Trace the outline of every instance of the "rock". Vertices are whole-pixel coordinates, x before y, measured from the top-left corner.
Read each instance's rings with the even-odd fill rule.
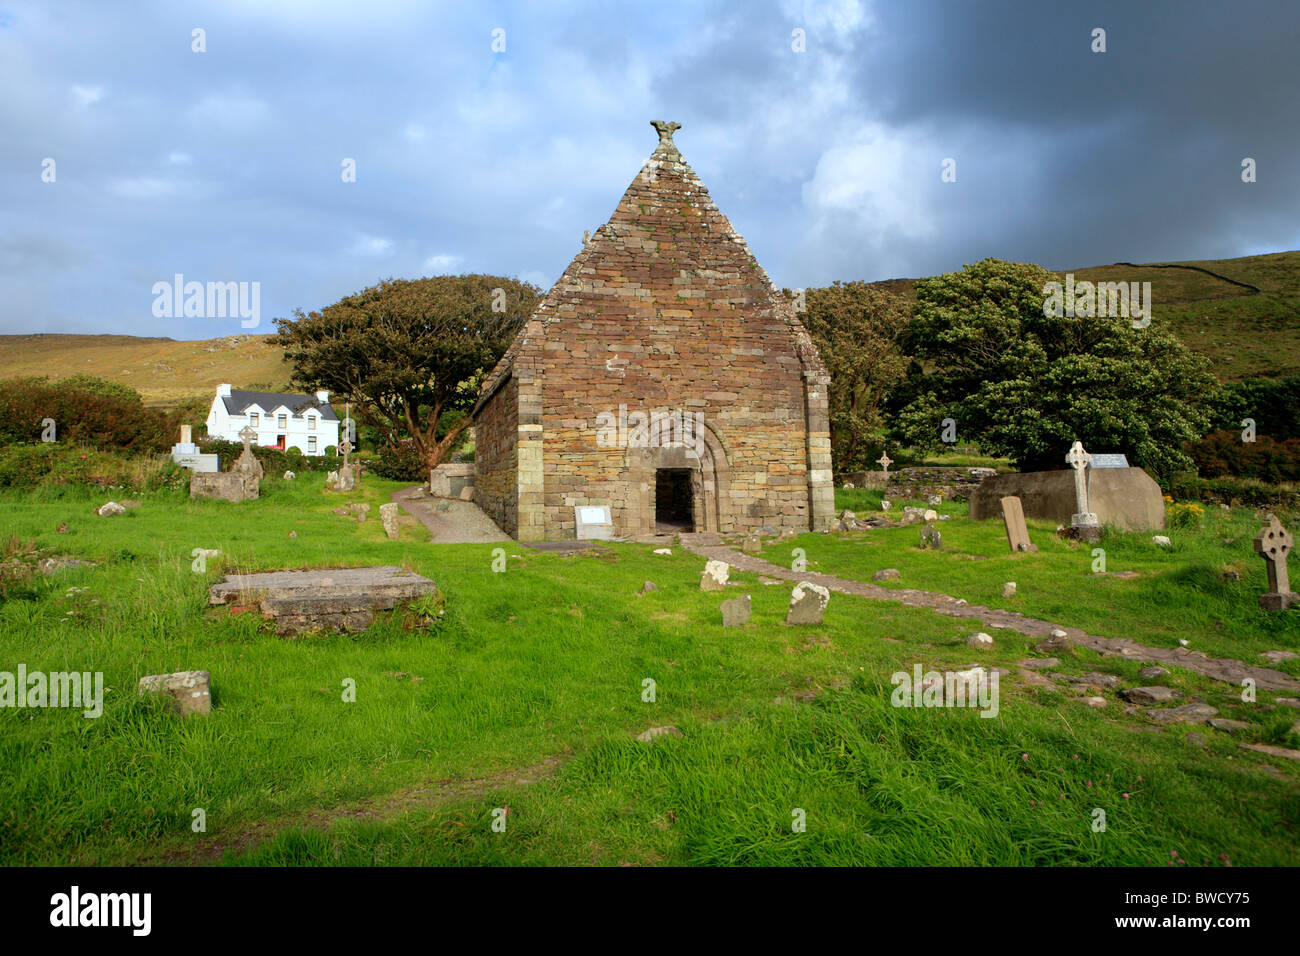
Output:
[[[1120,692],[1120,696],[1130,702],[1142,704],[1169,702],[1183,698],[1182,692],[1175,689],[1162,686],[1149,686],[1126,689]]]
[[[839,516],[839,520],[842,522],[850,522],[856,520],[856,516],[855,512],[845,509]]]
[[[941,495],[932,495],[927,498],[928,505],[932,508],[936,508],[941,505],[943,499]]]
[[[751,596],[747,594],[741,597],[723,601],[720,607],[724,627],[737,627],[749,623],[751,616]]]
[[[400,507],[395,503],[387,503],[380,506],[379,513],[384,530],[388,538],[395,540],[399,538]]]
[[[1081,702],[1092,708],[1101,708],[1107,705],[1104,697],[1096,696],[1086,696],[1079,698]]]
[[[1150,719],[1159,723],[1201,723],[1214,716],[1218,713],[1217,709],[1209,705],[1200,703],[1189,703],[1176,708],[1168,709],[1149,709],[1147,713]]]
[[[977,632],[966,639],[966,646],[973,648],[984,650],[989,650],[993,649],[994,643],[992,636],[984,632]]]
[[[996,469],[985,467],[968,468],[968,474],[973,477],[980,478],[992,477],[997,474]]]
[[[208,671],[200,670],[145,676],[138,681],[137,694],[160,693],[170,696],[173,709],[182,716],[209,713],[211,709],[210,686],[210,675]]]
[[[56,529],[56,533],[65,534],[69,532],[68,527],[66,523],[60,523]]]
[[[1262,744],[1243,744],[1239,745],[1244,749],[1266,754],[1272,756],[1281,757],[1294,760],[1300,760],[1300,750],[1294,750],[1281,747]]]
[[[1055,689],[1055,685],[1053,681],[1042,675],[1032,671],[1023,669],[1017,672],[1018,678],[1027,685],[1051,689]]]
[[[892,506],[892,502],[888,499],[882,499],[880,507],[882,511],[889,511]]]
[[[1017,592],[1017,584],[1014,582],[1005,582],[1002,588],[1002,596],[1005,600],[1015,596]]]
[[[653,554],[658,555],[671,555],[672,553],[671,548],[657,548],[659,549],[654,549]]]
[[[1293,708],[1300,709],[1300,698],[1276,698],[1276,704]]]
[[[789,625],[819,625],[823,623],[823,615],[830,599],[830,593],[827,588],[810,582],[800,582],[792,590],[785,623]]]
[[[1272,650],[1274,651],[1262,652],[1259,656],[1274,663],[1300,658],[1300,654],[1291,651],[1283,650]]]
[[[473,500],[474,496],[474,487],[471,485],[465,485],[460,491],[459,496],[459,500],[468,502]]]
[[[1205,749],[1207,741],[1204,735],[1194,732],[1186,734],[1185,742],[1201,749]]]
[[[1250,725],[1246,722],[1224,718],[1213,718],[1206,721],[1210,726],[1217,730],[1228,733],[1243,731],[1249,729]]]
[[[841,486],[845,489],[852,490],[856,486],[851,482],[846,482]]]
[[[1230,581],[1235,582],[1241,580],[1241,573],[1238,569],[1232,568],[1226,568],[1221,572],[1221,576],[1224,581]]]
[[[1159,666],[1150,666],[1142,668],[1138,672],[1138,677],[1142,679],[1147,680],[1168,676],[1170,672],[1166,668]]]
[[[125,514],[127,509],[115,501],[110,501],[96,509],[96,514],[100,516],[115,516]]]
[[[37,563],[37,568],[41,574],[48,576],[64,570],[68,570],[86,567],[96,567],[97,563],[66,557],[52,557],[42,559]]]
[[[942,537],[940,532],[935,528],[933,524],[927,524],[921,532],[920,546],[922,550],[932,549],[933,550],[942,550]]]
[[[290,470],[286,470],[283,476],[283,480],[288,481],[295,480],[296,476],[294,472]]]
[[[358,523],[363,523],[366,521],[368,513],[370,509],[370,505],[364,503],[353,505],[353,512],[355,515]]]
[[[675,726],[669,725],[670,726],[653,727],[638,735],[635,739],[639,742],[648,744],[660,737],[665,736],[672,736],[679,737],[683,736],[682,732]]]
[[[337,507],[332,509],[332,513],[338,516],[350,516],[351,512],[349,507]]]
[[[1068,650],[1071,644],[1068,634],[1059,628],[1051,630],[1051,636],[1035,645],[1035,650],[1041,653],[1055,653]]]
[[[1027,658],[1016,662],[1018,666],[1033,670],[1040,669],[1049,669],[1059,666],[1061,662],[1058,658],[1052,657],[1043,657],[1041,658]]]
[[[729,565],[725,562],[709,559],[702,573],[700,585],[700,591],[710,591],[721,590],[726,586],[729,575]]]
[[[1081,677],[1077,676],[1068,678],[1072,683],[1083,684],[1100,688],[1117,689],[1123,684],[1122,680],[1117,675],[1090,672]]]
[[[1167,536],[1159,535],[1152,536],[1153,543],[1162,547],[1171,547],[1171,541]]]
[[[296,531],[292,530],[288,533],[288,538],[292,539],[296,539],[297,535]]]
[[[747,554],[758,555],[762,554],[762,544],[761,539],[753,535],[749,535],[744,540],[742,547],[742,552]]]
[[[872,576],[872,580],[876,582],[897,579],[901,577],[900,573],[897,569],[887,568],[876,572]]]
[[[932,509],[926,509],[922,515],[922,519],[927,522],[932,522],[939,519],[938,512]]]
[[[646,580],[643,584],[642,588],[639,593],[644,594],[650,593],[658,590],[657,586],[653,581]]]

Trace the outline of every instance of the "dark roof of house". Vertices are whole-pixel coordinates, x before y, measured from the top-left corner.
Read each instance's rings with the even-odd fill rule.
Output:
[[[338,417],[328,403],[322,403],[313,395],[253,392],[232,389],[229,397],[222,397],[227,413],[233,415],[243,415],[250,405],[256,405],[268,413],[282,405],[288,407],[296,417],[301,417],[307,408],[317,408],[323,421],[337,421]]]

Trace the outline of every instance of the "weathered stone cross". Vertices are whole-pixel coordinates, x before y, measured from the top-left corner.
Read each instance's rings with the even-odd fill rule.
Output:
[[[244,446],[244,454],[250,454],[250,443],[257,438],[257,432],[251,428],[251,426],[246,425],[237,435],[243,440]]]
[[[1075,483],[1077,513],[1074,518],[1090,515],[1086,474],[1085,469],[1090,461],[1092,456],[1085,451],[1081,442],[1076,440],[1067,454],[1065,460],[1075,471],[1074,479]],[[1074,523],[1096,523],[1094,522],[1079,522]]]
[[[338,449],[344,456],[344,468],[349,468],[349,454],[354,448],[351,442],[346,438],[339,444]]]
[[[1259,606],[1264,609],[1283,610],[1295,603],[1300,603],[1300,597],[1291,592],[1287,564],[1287,557],[1293,546],[1293,535],[1282,526],[1276,516],[1270,515],[1270,522],[1260,532],[1254,541],[1254,549],[1266,562],[1269,592],[1259,596]]]
[[[882,451],[882,455],[880,459],[877,459],[877,463],[881,465],[884,476],[888,476],[888,466],[894,462],[887,455],[887,451]]]
[[[655,121],[651,121],[651,125],[655,128],[659,136],[659,145],[674,147],[675,145],[672,138],[675,131],[681,128],[681,124],[675,122]]]

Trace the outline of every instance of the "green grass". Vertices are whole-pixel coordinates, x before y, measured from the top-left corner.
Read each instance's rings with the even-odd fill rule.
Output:
[[[1299,863],[1300,777],[1294,765],[1270,775],[1229,736],[1208,731],[1205,753],[1183,742],[1184,727],[1153,734],[1118,711],[1090,712],[1063,694],[1004,682],[997,719],[962,710],[892,708],[888,675],[918,662],[939,670],[988,660],[964,645],[971,624],[899,605],[835,595],[822,627],[790,629],[782,623],[790,590],[733,573],[753,599],[753,621],[742,629],[721,628],[717,595],[697,591],[702,560],[680,550],[665,558],[638,544],[571,556],[533,552],[515,545],[434,545],[420,527],[386,540],[376,510],[400,484],[369,478],[360,494],[325,496],[315,475],[294,482],[265,479],[262,499],[240,505],[189,501],[175,491],[141,496],[141,507],[114,519],[90,513],[105,498],[63,488],[0,497],[4,526],[39,548],[101,562],[15,587],[0,607],[0,670],[102,670],[109,689],[102,718],[87,721],[78,711],[0,709],[0,863],[101,864],[180,860],[204,840],[227,844],[256,832],[251,848],[230,850],[228,862],[307,864],[413,863],[1124,864],[1164,863],[1175,849],[1194,865],[1226,853],[1234,863]],[[206,608],[206,587],[227,571],[383,563],[410,566],[438,582],[442,617],[395,611],[363,634],[278,639],[259,618]],[[905,585],[933,572],[938,588],[985,604],[1013,565],[1027,600],[1060,601],[1060,622],[1088,627],[1095,605],[1060,594],[1038,598],[1025,556],[999,555],[1000,524],[943,523],[948,546],[981,549],[990,560],[962,564],[909,553],[915,528],[867,540],[813,534],[780,547],[804,546],[814,570],[903,569]],[[214,712],[182,721],[133,691],[140,675],[192,668],[212,671]],[[348,810],[449,781],[449,797],[359,821]],[[1286,727],[1224,705],[1224,715],[1255,720],[1248,738],[1295,744]],[[1176,575],[1191,552],[1148,556],[1191,604],[1200,594]],[[1246,607],[1238,607],[1222,640],[1267,644]],[[343,500],[369,500],[372,519],[361,525],[329,512]],[[998,657],[1013,660],[1030,652],[1025,638],[998,630]],[[632,737],[649,726],[679,726],[685,735],[641,746]],[[1039,558],[1059,574],[1087,556],[1048,548]],[[555,757],[563,761],[554,774],[525,785],[516,772]],[[1082,656],[1068,667],[1135,672],[1135,664]],[[1229,691],[1179,671],[1177,685],[1202,695]],[[190,554],[199,546],[226,553],[195,574]],[[492,810],[509,806],[506,833],[492,832]],[[206,810],[207,834],[191,832],[193,809]],[[495,547],[505,547],[509,570],[491,572]],[[1106,833],[1090,828],[1094,806],[1108,813]],[[857,490],[845,498],[864,511],[874,493]],[[807,832],[791,832],[793,809],[806,811]],[[642,701],[644,679],[656,681],[657,701]],[[356,703],[342,701],[343,681],[356,682]],[[1164,635],[1159,607],[1144,626]],[[306,825],[338,817],[330,830]],[[647,578],[660,590],[637,595]],[[1121,546],[1111,568],[1131,558]]]

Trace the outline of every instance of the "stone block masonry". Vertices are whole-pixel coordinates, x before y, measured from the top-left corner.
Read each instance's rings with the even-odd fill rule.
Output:
[[[770,526],[800,530],[829,528],[834,516],[826,372],[805,329],[672,142],[673,124],[656,124],[661,142],[610,218],[589,240],[541,304],[486,382],[476,411],[476,499],[504,530],[522,541],[575,537],[574,506],[608,505],[617,537],[654,533],[664,519],[659,483],[687,476],[690,513],[674,517],[694,531],[735,532]],[[677,415],[702,424],[692,441],[602,441],[602,423],[622,408],[630,415]]]

